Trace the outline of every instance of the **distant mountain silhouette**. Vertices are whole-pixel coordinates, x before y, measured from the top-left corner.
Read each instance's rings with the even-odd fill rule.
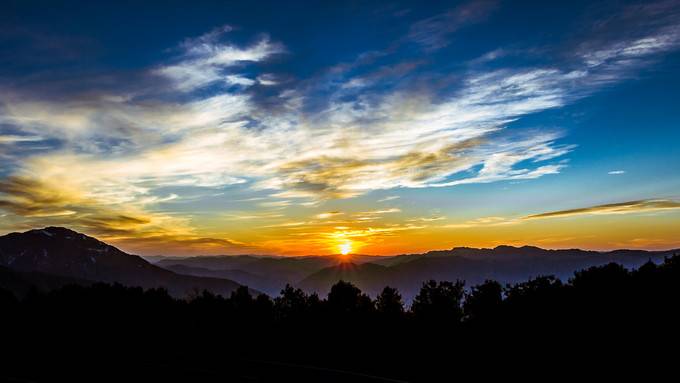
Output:
[[[337,265],[343,262],[343,259],[350,259],[356,263],[378,261],[384,257],[377,256],[353,255],[347,258],[341,258],[337,256],[313,256],[291,257],[240,255],[224,255],[222,256],[200,256],[185,258],[165,258],[155,263],[156,265],[179,273],[200,276],[210,276],[230,279],[271,295],[277,295],[286,284],[297,282],[310,275],[326,267]]]
[[[115,282],[130,286],[140,286],[145,288],[164,287],[174,296],[183,296],[195,290],[205,289],[217,294],[227,295],[238,288],[239,284],[231,280],[183,275],[156,266],[137,256],[129,254],[89,236],[62,227],[48,227],[43,229],[31,230],[24,233],[11,233],[0,237],[0,265],[14,271],[47,274],[55,276],[72,278],[72,282],[80,280],[84,281]]]
[[[207,277],[233,280],[240,284],[247,286],[251,286],[257,290],[273,296],[278,294],[285,284],[282,285],[281,278],[270,278],[264,277],[245,271],[236,269],[234,270],[227,269],[221,270],[215,270],[207,268],[187,266],[180,264],[171,264],[163,267],[164,268],[179,274],[196,276],[201,277]]]
[[[173,257],[163,257],[158,260],[154,259],[157,257],[147,257],[150,261],[158,266],[165,268],[169,266],[180,265],[211,270],[225,270],[240,269],[250,263],[257,261],[260,257],[252,255],[216,255],[214,256]]]
[[[566,281],[576,271],[613,262],[629,268],[637,268],[649,260],[657,263],[679,251],[673,250],[665,251],[619,250],[607,252],[588,251],[576,249],[560,250],[548,250],[530,246],[517,247],[509,246],[499,246],[492,249],[481,249],[461,247],[443,251],[434,251],[423,254],[407,254],[377,260],[372,263],[356,264],[352,263],[335,265],[322,269],[300,281],[297,286],[308,292],[316,292],[324,296],[338,280],[349,281],[371,296],[375,296],[387,285],[398,289],[409,303],[421,287],[423,282],[431,279],[448,281],[463,280],[469,286],[482,283],[488,279],[496,280],[503,284],[520,282],[536,276],[553,275]]]

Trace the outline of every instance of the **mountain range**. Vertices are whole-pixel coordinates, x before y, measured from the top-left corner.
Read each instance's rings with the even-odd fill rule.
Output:
[[[419,290],[423,282],[429,280],[464,280],[469,287],[492,279],[504,284],[519,282],[542,275],[551,275],[566,280],[576,271],[590,267],[615,262],[629,268],[635,268],[650,260],[656,263],[680,251],[619,250],[603,252],[576,249],[548,250],[530,246],[517,247],[509,246],[482,249],[462,247],[419,254],[408,254],[393,256],[347,255],[286,257],[253,255],[200,256],[182,258],[160,257],[141,257],[129,254],[96,239],[65,228],[50,227],[19,233],[13,233],[0,237],[0,276],[6,285],[10,282],[24,293],[30,284],[46,289],[55,288],[68,283],[117,282],[125,285],[146,287],[165,287],[174,296],[185,296],[192,291],[207,289],[217,294],[228,295],[240,285],[274,296],[287,284],[324,296],[338,280],[351,282],[370,295],[375,296],[386,286],[397,287],[406,302],[410,302]]]
[[[680,252],[676,250],[664,251],[620,250],[601,252],[576,249],[558,250],[548,250],[530,246],[517,247],[507,246],[499,246],[491,249],[455,248],[445,251],[435,251],[423,254],[397,256],[371,263],[356,264],[348,263],[324,268],[300,281],[297,285],[304,290],[325,294],[335,282],[340,279],[351,282],[368,294],[375,296],[387,285],[398,289],[406,301],[410,302],[420,289],[423,281],[431,280],[464,281],[468,287],[482,283],[486,280],[495,280],[503,284],[517,283],[540,276],[552,275],[566,281],[576,271],[613,262],[618,263],[628,268],[636,268],[648,261],[659,263],[666,257]]]
[[[375,296],[387,285],[397,288],[408,303],[417,293],[423,282],[431,279],[453,281],[458,279],[466,281],[467,286],[478,284],[488,279],[496,280],[504,284],[521,282],[533,277],[544,275],[553,275],[564,280],[570,278],[575,271],[612,262],[618,263],[628,268],[635,268],[650,260],[658,264],[666,257],[680,252],[676,250],[660,251],[630,250],[619,250],[603,252],[575,249],[549,250],[531,246],[516,247],[510,246],[500,246],[493,248],[481,249],[462,247],[419,254],[408,254],[393,256],[381,256],[359,255],[339,256],[269,257],[248,255],[232,256],[203,256],[183,258],[164,258],[157,261],[157,265],[177,272],[195,275],[229,278],[272,295],[277,295],[282,287],[289,283],[310,293],[316,292],[324,296],[338,280],[351,282],[370,295]]]

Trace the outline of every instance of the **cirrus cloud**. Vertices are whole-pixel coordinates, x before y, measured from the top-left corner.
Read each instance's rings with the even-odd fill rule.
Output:
[[[548,218],[571,217],[571,216],[588,215],[624,214],[641,213],[680,209],[680,201],[661,199],[650,199],[648,200],[639,200],[608,204],[550,212],[527,216],[522,219],[526,220]]]

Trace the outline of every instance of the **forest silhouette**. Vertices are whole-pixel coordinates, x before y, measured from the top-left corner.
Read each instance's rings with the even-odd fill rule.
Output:
[[[397,289],[386,287],[374,300],[350,283],[338,281],[325,298],[287,285],[275,299],[263,294],[253,296],[248,288],[242,286],[226,298],[206,291],[196,291],[187,299],[172,298],[166,290],[97,283],[88,286],[70,285],[46,293],[33,289],[20,300],[7,290],[0,290],[4,351],[11,350],[3,375],[28,381],[61,378],[74,381],[167,380],[215,381],[228,376],[228,381],[280,381],[294,376],[298,381],[435,381],[469,371],[481,377],[495,370],[473,368],[482,362],[495,366],[522,366],[516,361],[554,363],[575,357],[639,358],[650,358],[650,346],[657,363],[669,354],[659,353],[656,343],[674,341],[679,317],[677,308],[680,296],[680,256],[674,255],[658,265],[650,261],[634,271],[614,263],[581,271],[565,282],[548,275],[504,287],[492,280],[467,289],[463,281],[426,281],[410,307],[405,306]]]

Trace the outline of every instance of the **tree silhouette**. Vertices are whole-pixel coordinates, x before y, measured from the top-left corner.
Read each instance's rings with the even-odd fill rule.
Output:
[[[461,303],[464,295],[464,282],[460,281],[452,282],[445,281],[437,283],[436,281],[432,280],[424,283],[419,293],[414,299],[411,309],[416,318],[424,320],[444,322],[455,324],[461,321],[463,314]]]
[[[470,293],[466,295],[466,298],[463,306],[466,319],[469,321],[482,321],[487,322],[497,318],[500,312],[503,299],[503,289],[499,282],[488,280],[482,284],[472,287]]]
[[[372,312],[374,309],[373,301],[367,295],[362,294],[361,290],[349,282],[340,281],[332,286],[327,299],[327,303],[329,311],[334,314],[338,314],[348,316],[352,314],[366,314]]]
[[[236,290],[232,292],[229,301],[234,310],[239,311],[249,311],[253,304],[253,298],[247,286],[239,286]]]
[[[560,320],[566,313],[568,309],[565,303],[565,297],[566,291],[561,281],[553,276],[541,276],[525,282],[506,287],[505,292],[506,298],[504,302],[504,311],[515,324],[522,323],[526,324],[533,323],[545,323],[549,320]]]
[[[402,298],[397,289],[386,286],[376,298],[376,306],[377,312],[388,318],[397,318],[404,314],[404,306]]]
[[[308,298],[304,291],[298,288],[293,288],[290,284],[286,284],[285,288],[281,290],[280,296],[275,298],[274,303],[275,312],[278,318],[284,320],[294,320],[303,316],[307,310],[308,302],[307,303]]]
[[[253,320],[263,323],[273,321],[274,317],[274,304],[272,300],[268,295],[264,294],[258,294],[254,301],[252,305],[252,314]]]

